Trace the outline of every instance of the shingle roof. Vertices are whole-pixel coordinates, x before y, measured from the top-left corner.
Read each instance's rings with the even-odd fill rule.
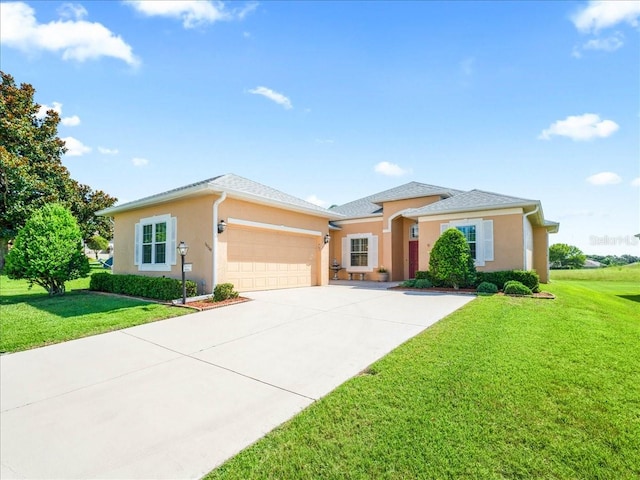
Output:
[[[355,218],[373,216],[382,216],[382,211],[381,203],[388,201],[402,200],[420,197],[437,195],[447,197],[460,193],[462,191],[443,187],[425,184],[417,182],[412,182],[353,201],[337,207],[332,208],[331,210],[342,214],[348,218]]]
[[[407,213],[410,217],[465,211],[471,211],[492,208],[503,208],[519,206],[521,207],[530,206],[534,207],[540,203],[539,201],[510,196],[474,189],[431,204],[424,207],[413,209]]]
[[[181,187],[96,212],[97,215],[108,215],[141,207],[172,200],[177,198],[209,193],[219,193],[226,192],[228,195],[278,206],[288,209],[303,211],[309,213],[313,213],[331,218],[340,218],[341,215],[296,197],[259,183],[234,174],[224,174]]]

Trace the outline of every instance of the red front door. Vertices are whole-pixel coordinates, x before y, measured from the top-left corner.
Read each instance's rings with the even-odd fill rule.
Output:
[[[413,241],[409,241],[409,278],[415,278],[415,275],[418,270],[419,266],[419,251],[418,246],[419,242],[417,240]]]

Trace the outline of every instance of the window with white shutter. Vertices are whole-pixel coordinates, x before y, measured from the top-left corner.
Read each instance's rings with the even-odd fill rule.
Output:
[[[177,219],[168,215],[162,215],[142,219],[135,225],[134,246],[134,264],[138,266],[138,271],[170,271],[172,265],[176,265],[176,249]]]

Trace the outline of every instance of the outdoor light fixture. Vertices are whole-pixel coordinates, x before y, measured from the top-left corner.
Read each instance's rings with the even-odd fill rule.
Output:
[[[217,230],[219,234],[223,233],[226,230],[227,224],[224,220],[225,219],[222,219],[217,226]]]
[[[186,290],[185,267],[185,257],[187,253],[189,248],[187,244],[183,241],[181,241],[177,248],[180,255],[181,255],[182,277],[182,293],[183,291],[182,300],[182,305],[186,304]]]
[[[331,236],[328,234],[327,233],[324,237],[324,244],[328,244],[330,242]]]

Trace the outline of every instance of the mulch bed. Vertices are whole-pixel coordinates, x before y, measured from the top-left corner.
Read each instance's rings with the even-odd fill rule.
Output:
[[[474,289],[465,289],[461,288],[456,290],[452,288],[434,287],[423,289],[403,287],[401,286],[397,286],[393,287],[389,287],[389,290],[415,291],[425,293],[442,293],[457,294],[476,295],[479,293]],[[554,299],[557,297],[549,292],[542,292],[534,293],[530,296],[518,295],[506,295],[502,292],[499,292],[495,295],[519,297],[524,297],[540,299]]]
[[[208,310],[227,306],[245,302],[251,299],[244,297],[236,297],[238,298],[229,299],[217,302],[213,302],[212,300],[192,301],[187,301],[187,304],[183,307],[193,308],[199,311]],[[184,305],[178,304],[176,305],[181,307]]]

